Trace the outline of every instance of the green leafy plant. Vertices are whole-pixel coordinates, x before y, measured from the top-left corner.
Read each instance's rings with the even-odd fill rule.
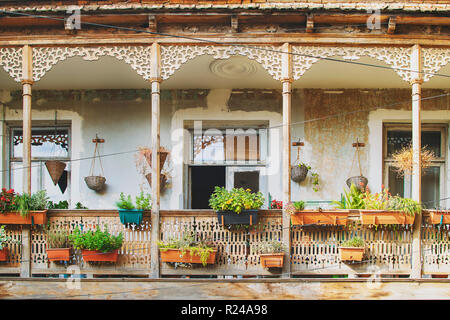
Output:
[[[59,203],[55,203],[52,201],[48,201],[47,206],[48,209],[68,209],[69,205],[69,203],[65,200],[61,201],[57,202]]]
[[[312,188],[314,192],[318,192],[320,185],[319,179],[319,175],[317,172],[313,171],[310,165],[303,163],[299,163],[298,166],[301,167],[303,166],[306,167],[311,174],[312,179],[312,183],[313,187]]]
[[[69,232],[66,230],[53,230],[48,227],[46,230],[48,248],[67,248],[69,245]]]
[[[273,241],[259,243],[256,247],[255,249],[256,253],[262,254],[273,253],[283,253],[285,249],[285,245],[280,241],[276,240],[271,240]]]
[[[46,190],[41,190],[31,195],[30,204],[30,210],[43,210],[47,209],[47,205],[49,200]]]
[[[420,203],[411,199],[407,198],[403,198],[398,196],[394,196],[389,199],[389,208],[390,210],[394,210],[402,212],[410,216],[414,216],[416,214],[421,214],[422,210],[422,207]]]
[[[207,261],[210,255],[214,250],[214,248],[209,242],[204,240],[196,241],[193,233],[184,232],[181,238],[171,238],[165,242],[161,242],[161,241],[157,243],[161,251],[166,251],[169,249],[175,249],[180,250],[182,257],[189,251],[191,256],[196,255],[200,255],[200,260],[203,266],[207,266]]]
[[[116,202],[116,206],[120,209],[129,210],[135,209],[135,205],[133,203],[131,195],[128,195],[126,198],[123,192],[121,192],[120,195],[119,201]]]
[[[1,250],[8,244],[6,243],[12,239],[11,237],[6,235],[5,227],[3,224],[0,228],[0,250]]]
[[[261,208],[264,203],[264,198],[261,192],[252,193],[250,189],[236,188],[231,189],[233,190],[228,190],[223,187],[218,187],[216,186],[214,191],[209,200],[209,204],[212,209],[216,211],[232,211],[238,214],[244,210],[248,210],[257,209]]]
[[[85,206],[83,206],[81,202],[77,202],[75,206],[75,209],[89,209]]]
[[[151,197],[149,194],[145,195],[142,191],[139,195],[135,197],[136,205],[133,202],[131,195],[127,195],[126,197],[122,191],[120,195],[119,201],[116,202],[116,206],[120,209],[127,210],[139,209],[137,210],[147,210],[151,209]]]
[[[77,226],[73,233],[69,235],[69,240],[73,245],[75,249],[79,249],[96,250],[104,253],[113,251],[120,248],[123,242],[123,234],[121,231],[118,236],[111,235],[106,226],[104,231],[100,230],[98,225],[95,231],[90,230],[86,232],[81,232]]]
[[[16,209],[20,214],[20,215],[24,217],[28,215],[28,214],[31,209],[31,199],[32,199],[30,195],[26,193],[20,195],[16,195],[15,200]]]
[[[151,208],[151,196],[148,194],[146,195],[141,191],[140,195],[136,196],[136,208],[140,210],[150,210]]]
[[[296,211],[300,211],[304,210],[305,206],[305,202],[303,201],[293,201],[292,204],[294,207]]]
[[[357,247],[359,248],[364,247],[364,240],[361,238],[356,236],[342,243],[342,247]]]
[[[363,193],[352,183],[351,187],[350,187],[349,191],[344,190],[344,194],[341,194],[341,200],[339,201],[335,201],[331,202],[337,207],[335,208],[344,209],[364,209],[365,207],[364,198],[365,194]]]

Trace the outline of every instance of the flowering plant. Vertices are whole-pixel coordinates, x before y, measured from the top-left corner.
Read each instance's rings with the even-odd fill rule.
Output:
[[[0,196],[0,211],[3,213],[13,211],[15,208],[15,197],[16,195],[13,188],[8,190],[6,188],[2,188],[2,190]]]
[[[214,191],[209,200],[209,204],[212,209],[216,211],[233,211],[239,214],[244,210],[258,209],[261,208],[264,203],[264,198],[261,192],[252,193],[250,189],[236,188],[231,189],[233,190],[227,190],[223,187],[218,187],[216,186]]]
[[[282,209],[283,207],[283,203],[282,201],[272,200],[271,204],[270,205],[270,209]]]

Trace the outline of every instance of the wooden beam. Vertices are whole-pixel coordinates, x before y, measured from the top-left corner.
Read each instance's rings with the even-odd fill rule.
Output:
[[[306,32],[308,33],[312,33],[314,30],[314,16],[312,14],[308,14],[310,15],[307,15],[306,26]]]
[[[421,203],[421,117],[421,86],[423,82],[423,77],[422,73],[423,67],[422,49],[419,45],[415,45],[412,50],[411,60],[410,62],[411,66],[410,69],[415,71],[411,73],[412,96],[412,143],[413,155],[412,184],[412,199]],[[412,254],[412,267],[411,278],[421,278],[422,272],[421,232],[422,216],[416,215],[413,227]]]
[[[160,70],[161,59],[160,54],[160,47],[158,43],[153,43],[151,50],[151,118],[152,169],[151,175],[152,177],[152,186],[151,184],[152,194],[151,243],[151,254],[150,277],[155,278],[159,278],[159,252],[157,243],[160,239],[160,216],[159,218],[160,210],[160,151],[160,85],[161,81]]]
[[[149,15],[148,18],[148,31],[153,32],[157,32],[158,30],[158,23],[157,16],[155,15]]]
[[[293,71],[292,62],[292,48],[289,43],[285,43],[282,47],[282,52],[286,52],[282,56],[282,101],[283,109],[282,146],[282,169],[282,200],[283,204],[282,231],[282,240],[285,247],[285,261],[290,261],[291,240],[290,225],[290,215],[286,208],[287,203],[291,201],[291,183],[290,179],[291,163],[291,110],[292,76]],[[289,277],[291,268],[290,263],[285,263],[282,270],[284,277]]]
[[[231,18],[231,29],[233,33],[238,33],[239,31],[239,20],[237,15],[232,15]]]
[[[390,17],[389,19],[387,33],[389,34],[393,34],[395,33],[396,23],[396,17]]]

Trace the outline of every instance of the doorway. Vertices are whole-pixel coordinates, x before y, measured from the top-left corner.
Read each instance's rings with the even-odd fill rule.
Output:
[[[209,199],[214,190],[216,186],[222,187],[226,186],[226,166],[190,166],[191,184],[191,209],[210,209],[209,204]]]

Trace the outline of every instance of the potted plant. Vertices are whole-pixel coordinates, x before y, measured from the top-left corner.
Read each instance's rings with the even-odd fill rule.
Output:
[[[8,257],[8,251],[7,242],[11,240],[11,237],[7,236],[4,228],[6,227],[2,225],[0,228],[0,261],[7,261]]]
[[[59,203],[55,203],[52,201],[48,201],[47,206],[48,209],[68,209],[69,205],[69,203],[65,200],[61,201],[57,202]]]
[[[249,225],[256,224],[258,219],[258,211],[264,203],[264,198],[261,192],[252,193],[250,189],[234,188],[231,190],[227,190],[223,187],[218,187],[216,186],[214,191],[209,200],[209,204],[212,209],[216,211],[219,223],[223,225],[231,225],[240,224]]]
[[[305,180],[308,173],[309,172],[311,172],[313,188],[313,192],[317,192],[319,188],[319,175],[318,173],[311,170],[311,166],[308,165],[304,163],[300,163],[297,165],[295,165],[291,167],[291,179],[295,182],[300,183]]]
[[[341,261],[362,261],[364,253],[365,248],[364,245],[364,241],[359,237],[353,237],[353,238],[342,243],[343,244],[339,247],[340,251],[340,255]]]
[[[348,210],[327,210],[319,208],[315,210],[309,209],[305,210],[305,201],[295,201],[288,204],[287,208],[287,212],[290,213],[291,223],[293,225],[346,225],[348,221]]]
[[[282,201],[278,201],[274,199],[274,200],[271,201],[270,205],[270,209],[281,209],[283,208],[283,204]]]
[[[260,257],[261,266],[264,268],[282,268],[284,260],[284,251],[285,247],[281,241],[275,240],[267,242],[259,243],[256,249],[256,252],[259,253]]]
[[[81,232],[77,227],[72,234],[69,235],[69,240],[75,249],[81,249],[83,260],[87,262],[94,262],[98,261],[105,262],[116,262],[118,258],[118,249],[122,246],[123,240],[123,235],[121,231],[118,236],[111,235],[106,226],[104,231],[100,230],[99,225],[95,231],[90,230],[86,232]]]
[[[7,224],[45,224],[47,219],[46,212],[47,214],[47,208],[48,198],[45,190],[39,191],[31,195],[25,193],[21,195],[15,193],[13,189],[7,190],[3,187],[0,197],[0,223]]]
[[[158,246],[160,250],[161,261],[168,263],[185,263],[202,264],[204,267],[208,264],[214,264],[217,250],[205,241],[196,241],[194,234],[184,233],[181,239],[173,238],[170,239],[166,242],[158,242]]]
[[[120,195],[120,200],[115,204],[119,209],[119,214],[120,220],[122,224],[134,224],[138,225],[141,224],[143,217],[143,210],[151,210],[151,203],[150,195],[145,196],[143,192],[141,191],[140,195],[136,196],[135,201],[136,199],[136,207],[132,201],[131,195],[125,196],[123,192]]]
[[[46,231],[47,237],[47,255],[48,261],[56,262],[57,261],[69,261],[70,259],[69,232],[65,230],[52,230],[48,227]]]

